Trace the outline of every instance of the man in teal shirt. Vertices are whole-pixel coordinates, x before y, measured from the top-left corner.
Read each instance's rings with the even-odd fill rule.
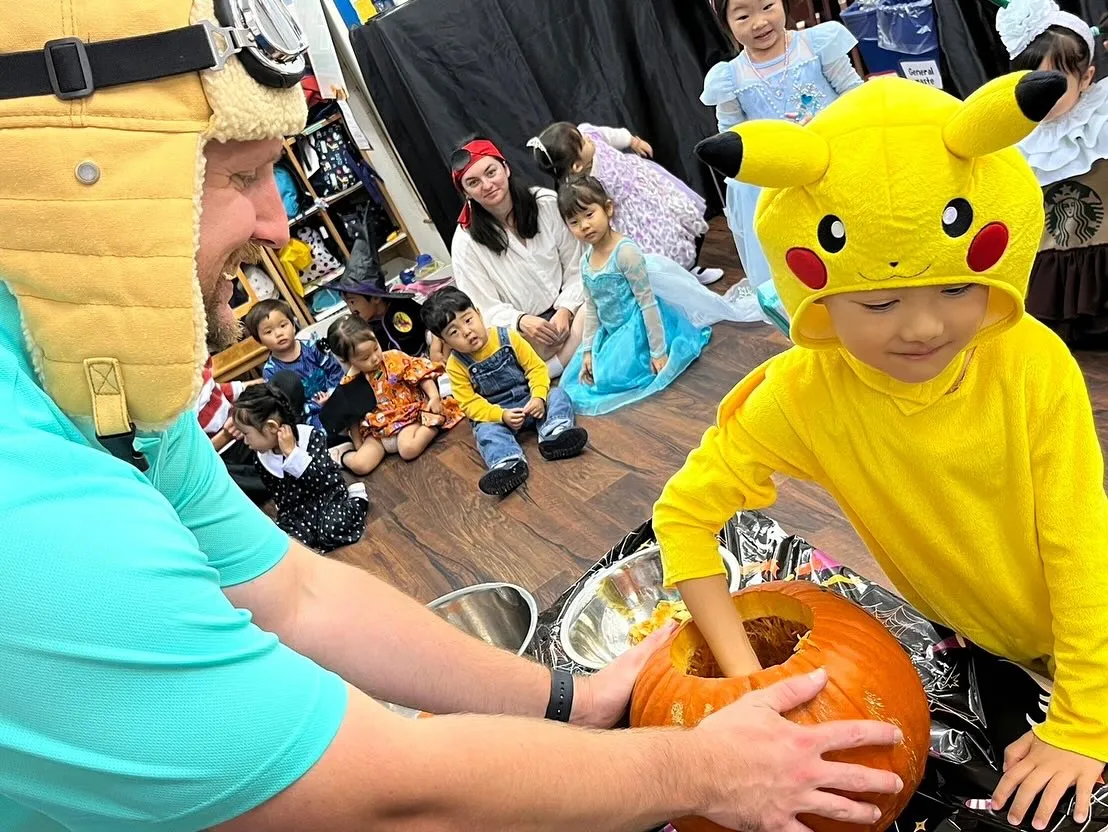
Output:
[[[283,136],[304,126],[299,35],[278,0],[46,0],[13,5],[0,32],[0,269],[0,828],[3,832],[177,830],[639,829],[690,812],[749,829],[795,828],[798,811],[869,822],[872,808],[824,790],[893,791],[893,775],[823,762],[826,750],[892,742],[893,727],[868,723],[799,728],[777,714],[812,698],[826,679],[803,679],[750,696],[690,731],[587,731],[536,719],[544,714],[581,726],[608,729],[624,714],[635,676],[658,637],[574,688],[557,674],[463,634],[367,573],[320,557],[287,538],[236,489],[188,407],[198,388],[206,343],[220,349],[237,336],[228,279],[255,245],[282,247],[289,229],[272,174]],[[371,696],[442,714],[500,714],[408,721],[380,707]]]

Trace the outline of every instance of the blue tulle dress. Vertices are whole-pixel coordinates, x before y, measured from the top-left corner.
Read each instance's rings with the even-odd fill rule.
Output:
[[[583,255],[582,276],[586,296],[584,341],[563,374],[561,384],[579,414],[594,415],[606,414],[662,390],[675,380],[699,355],[711,338],[711,322],[737,318],[737,312],[725,300],[699,284],[696,278],[669,259],[644,255],[636,243],[626,239],[620,241],[604,265],[595,271],[590,264],[591,248]],[[580,379],[583,356],[591,350],[594,385],[585,385]],[[651,367],[652,356],[667,355],[667,365],[655,376]],[[693,320],[685,309],[664,298],[683,297],[682,304],[691,307]]]
[[[753,64],[745,52],[730,61],[715,65],[706,75],[701,103],[715,107],[719,131],[724,131],[746,120],[814,116],[848,90],[860,85],[862,81],[852,65],[848,54],[858,43],[844,26],[836,21],[829,21],[811,28],[790,33],[785,54],[771,62]],[[754,230],[753,219],[761,188],[728,178],[725,211],[747,279],[758,291],[769,320],[781,328],[781,323],[772,308],[780,306],[771,283],[771,270]]]

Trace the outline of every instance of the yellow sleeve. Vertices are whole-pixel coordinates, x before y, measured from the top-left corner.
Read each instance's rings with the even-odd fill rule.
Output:
[[[534,397],[546,400],[548,396],[550,387],[550,379],[548,370],[545,363],[526,339],[516,330],[509,331],[509,337],[521,367],[524,371],[529,383],[531,394]]]
[[[1108,562],[1103,551],[1108,545],[1108,499],[1105,494],[1103,457],[1095,426],[1092,406],[1079,366],[1059,341],[1059,361],[1050,362],[1029,393],[1029,418],[1035,514],[1043,572],[1048,589],[1053,640],[1054,688],[1045,722],[1034,729],[1039,738],[1052,745],[1102,761],[1108,761]]]
[[[665,584],[671,587],[679,582],[725,573],[718,549],[716,534],[737,511],[766,508],[775,502],[776,490],[772,477],[777,471],[799,479],[811,479],[811,453],[789,423],[774,394],[772,378],[768,378],[774,358],[742,380],[726,397],[719,408],[716,425],[707,430],[699,447],[690,454],[682,468],[670,479],[654,507],[653,526],[661,551]]]
[[[447,360],[446,371],[451,383],[452,396],[457,400],[464,414],[470,419],[477,422],[500,422],[503,415],[503,408],[493,404],[475,392],[468,371],[455,356],[451,355]]]

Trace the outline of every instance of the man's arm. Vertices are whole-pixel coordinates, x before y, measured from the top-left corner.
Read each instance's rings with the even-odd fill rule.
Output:
[[[320,557],[296,541],[290,541],[289,554],[275,567],[254,581],[224,590],[234,605],[251,610],[257,625],[278,635],[283,643],[334,672],[373,697],[433,713],[459,712],[540,716],[545,712],[550,692],[550,674],[546,668],[470,636],[364,570]],[[575,700],[575,716],[580,716],[582,704]]]
[[[573,829],[637,832],[675,817],[697,814],[734,828],[780,832],[803,832],[798,813],[815,813],[848,822],[873,823],[877,809],[825,791],[892,793],[903,787],[894,774],[823,760],[821,754],[840,749],[899,742],[896,727],[885,723],[838,722],[816,727],[793,725],[778,715],[811,699],[827,681],[821,671],[810,677],[798,677],[752,694],[715,714],[696,728],[595,732],[547,722],[506,717],[452,716],[410,721],[391,714],[351,689],[347,717],[330,747],[315,767],[284,792],[240,818],[217,827],[217,832],[277,832],[326,828],[329,832],[482,829],[510,829],[514,832],[556,832]]]

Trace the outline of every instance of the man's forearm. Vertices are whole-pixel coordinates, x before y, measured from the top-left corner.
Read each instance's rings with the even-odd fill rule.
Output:
[[[568,829],[638,832],[704,808],[694,777],[707,778],[706,765],[694,766],[695,746],[685,730],[595,732],[549,723],[469,716],[435,718],[414,726],[404,752],[410,766],[395,765],[392,770],[420,770],[420,784],[396,781],[389,790],[404,797],[403,805],[396,807],[398,825],[382,825],[381,829],[510,829],[514,832],[558,832]]]
[[[331,670],[374,697],[431,712],[501,713],[540,717],[545,712],[550,690],[549,671],[542,666],[490,646],[460,631],[403,594],[363,570],[311,555],[316,561],[306,570],[296,615],[284,631],[278,633],[286,644]]]

